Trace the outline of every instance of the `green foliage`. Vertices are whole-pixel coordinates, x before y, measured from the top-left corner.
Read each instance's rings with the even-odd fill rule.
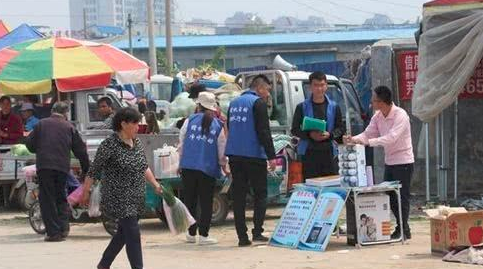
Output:
[[[253,25],[248,25],[243,28],[242,33],[245,34],[267,34],[272,32],[273,30],[273,28],[264,24],[251,24]]]
[[[170,76],[172,76],[179,72],[177,66],[169,66],[166,56],[166,54],[164,50],[157,50],[157,60],[158,72],[165,75]]]

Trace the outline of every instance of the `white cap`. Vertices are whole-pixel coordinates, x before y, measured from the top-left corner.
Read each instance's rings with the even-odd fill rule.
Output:
[[[200,92],[197,99],[196,103],[209,110],[216,111],[217,111],[217,107],[216,98],[214,94],[209,92]]]

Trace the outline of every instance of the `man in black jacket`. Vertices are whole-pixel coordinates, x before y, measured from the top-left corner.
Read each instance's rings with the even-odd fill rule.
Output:
[[[233,100],[230,104],[227,117],[229,131],[225,154],[229,157],[230,168],[233,175],[233,191],[234,201],[233,206],[234,210],[235,224],[240,247],[252,245],[247,234],[247,227],[245,223],[245,214],[246,196],[251,185],[254,193],[254,228],[252,231],[252,240],[262,242],[268,241],[267,237],[263,236],[263,225],[266,211],[267,185],[267,159],[270,169],[274,170],[276,165],[275,158],[275,151],[271,135],[267,106],[263,99],[269,98],[270,86],[270,82],[266,76],[262,75],[258,75],[253,79],[249,90],[245,91],[241,96]]]
[[[57,242],[65,240],[69,231],[69,207],[66,198],[66,183],[70,168],[70,153],[73,152],[80,162],[83,174],[87,173],[89,166],[89,161],[86,146],[79,133],[75,128],[67,119],[67,115],[69,111],[69,105],[64,102],[58,102],[53,105],[51,117],[43,119],[37,124],[26,140],[26,146],[31,152],[36,153],[36,160],[37,174],[39,178],[39,198],[42,217],[46,227],[47,236],[45,237],[45,241]]]
[[[342,116],[339,106],[326,95],[328,89],[327,78],[325,74],[321,72],[314,72],[309,76],[310,88],[310,94],[306,100],[297,106],[293,118],[291,134],[301,139],[297,148],[298,155],[301,156],[303,168],[303,179],[320,177],[335,174],[337,173],[335,158],[337,153],[334,141],[342,144],[342,137],[346,131],[342,121]],[[304,117],[316,118],[327,122],[327,129],[325,132],[319,131],[302,131],[302,125]]]

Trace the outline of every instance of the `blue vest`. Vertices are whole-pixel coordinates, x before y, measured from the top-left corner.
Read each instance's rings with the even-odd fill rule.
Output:
[[[263,159],[267,159],[265,151],[259,140],[256,132],[253,111],[254,104],[260,97],[253,91],[250,90],[245,92],[239,97],[235,99],[230,103],[229,110],[229,131],[225,154],[228,156],[238,156]]]
[[[325,99],[328,103],[326,114],[327,122],[327,131],[331,134],[335,127],[336,108],[337,104],[330,99],[326,94]],[[303,116],[314,117],[313,111],[312,98],[311,94],[303,103]],[[306,151],[308,147],[309,141],[305,140],[306,139],[301,139],[297,147],[297,153],[300,155],[305,155]],[[337,155],[337,148],[334,142],[332,141],[332,153],[334,156]]]
[[[189,122],[187,128],[186,135],[184,139],[183,150],[182,156],[180,162],[180,168],[196,170],[204,172],[207,175],[214,178],[221,178],[221,172],[219,164],[218,147],[217,141],[223,126],[219,120],[215,118],[213,120],[208,134],[203,134],[202,129],[202,125],[203,113],[197,113],[189,117]]]

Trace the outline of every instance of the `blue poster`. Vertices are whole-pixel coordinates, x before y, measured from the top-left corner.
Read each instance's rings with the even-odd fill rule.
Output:
[[[288,203],[284,210],[280,220],[276,227],[274,232],[270,240],[270,245],[291,248],[296,248],[299,242],[299,240],[311,216],[318,197],[319,190],[316,188],[297,188],[292,194]]]
[[[302,234],[301,234],[299,243],[297,248],[303,250],[324,251],[330,239],[332,232],[337,224],[339,216],[344,206],[347,194],[347,192],[344,188],[326,187],[321,190],[310,218],[307,223]]]

